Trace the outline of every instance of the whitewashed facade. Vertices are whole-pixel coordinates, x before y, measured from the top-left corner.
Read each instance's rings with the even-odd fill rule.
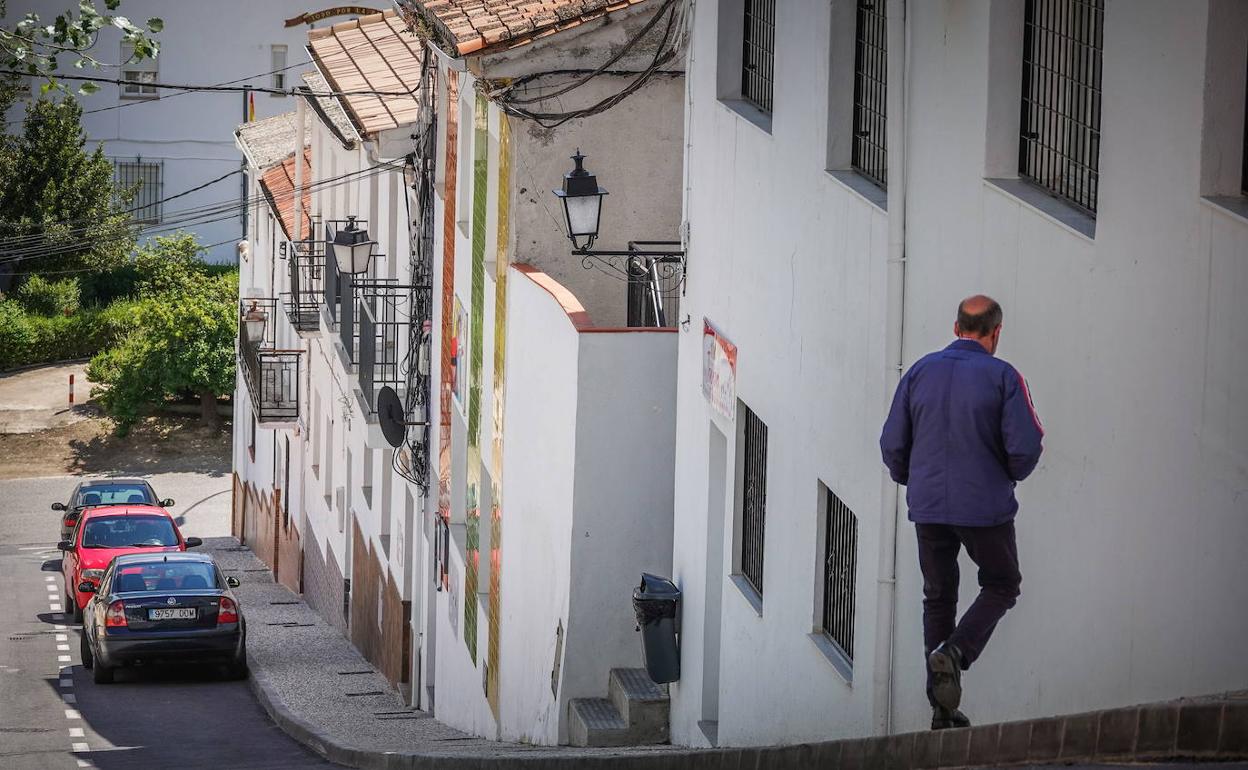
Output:
[[[1020,0],[887,3],[887,193],[852,169],[856,4],[850,0],[775,2],[774,104],[768,114],[741,101],[742,0],[696,3],[690,54],[686,213],[690,226],[687,312],[695,322],[679,339],[674,576],[683,589],[683,677],[672,689],[672,741],[692,745],[771,744],[925,729],[930,715],[923,688],[920,574],[903,496],[881,466],[876,439],[901,368],[949,342],[957,301],[981,290],[1001,301],[1006,315],[1000,354],[1027,375],[1047,432],[1045,456],[1033,477],[1019,486],[1022,595],[964,681],[963,709],[977,722],[1006,721],[1248,687],[1248,664],[1238,650],[1246,633],[1248,513],[1248,361],[1240,340],[1248,324],[1241,296],[1248,285],[1248,205],[1242,180],[1248,9],[1241,2],[1104,2],[1099,205],[1092,216],[1018,179],[1025,4]],[[826,505],[831,492],[856,515],[857,533],[852,661],[829,644],[821,629]],[[767,425],[764,590],[760,595],[741,576],[743,428],[746,407]],[[735,407],[718,416],[703,393],[703,318],[736,346]],[[963,556],[963,610],[976,593],[974,566]]]

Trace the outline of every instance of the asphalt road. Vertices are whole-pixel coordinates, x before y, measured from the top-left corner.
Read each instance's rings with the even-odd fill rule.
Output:
[[[79,661],[79,629],[62,614],[63,590],[57,549],[57,514],[48,509],[52,501],[63,500],[77,479],[60,477],[0,481],[0,614],[6,626],[0,638],[0,768],[7,770],[78,768],[334,768],[285,735],[264,713],[245,682],[225,682],[216,671],[171,668],[122,671],[114,685],[95,685]],[[158,494],[178,500],[172,511],[186,535],[209,537],[229,535],[230,477],[199,474],[161,474],[150,478]]]

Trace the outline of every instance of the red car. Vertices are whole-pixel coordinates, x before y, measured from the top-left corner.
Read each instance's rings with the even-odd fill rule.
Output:
[[[93,594],[77,590],[83,581],[98,584],[104,572],[114,557],[124,554],[178,552],[201,545],[201,538],[183,538],[171,515],[162,508],[148,505],[116,505],[86,509],[79,518],[70,540],[63,541],[57,546],[63,553],[62,563],[67,611],[76,623],[81,621],[83,609]]]

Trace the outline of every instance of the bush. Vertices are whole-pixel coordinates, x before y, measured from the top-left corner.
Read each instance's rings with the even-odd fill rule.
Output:
[[[140,302],[135,301],[119,301],[103,309],[86,309],[69,316],[61,315],[45,316],[30,314],[15,301],[0,301],[0,371],[26,366],[70,359],[86,358],[117,342],[132,330],[137,322]]]
[[[67,278],[56,282],[49,281],[38,275],[32,275],[15,291],[15,298],[28,313],[47,316],[72,314],[78,310],[80,305],[80,287],[77,278]]]

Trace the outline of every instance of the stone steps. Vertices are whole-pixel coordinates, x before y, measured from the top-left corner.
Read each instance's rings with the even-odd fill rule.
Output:
[[[573,746],[590,747],[613,747],[664,744],[669,742],[669,698],[665,688],[652,682],[644,669],[617,668],[610,671],[607,698],[584,698],[571,700],[569,704],[569,741]]]

